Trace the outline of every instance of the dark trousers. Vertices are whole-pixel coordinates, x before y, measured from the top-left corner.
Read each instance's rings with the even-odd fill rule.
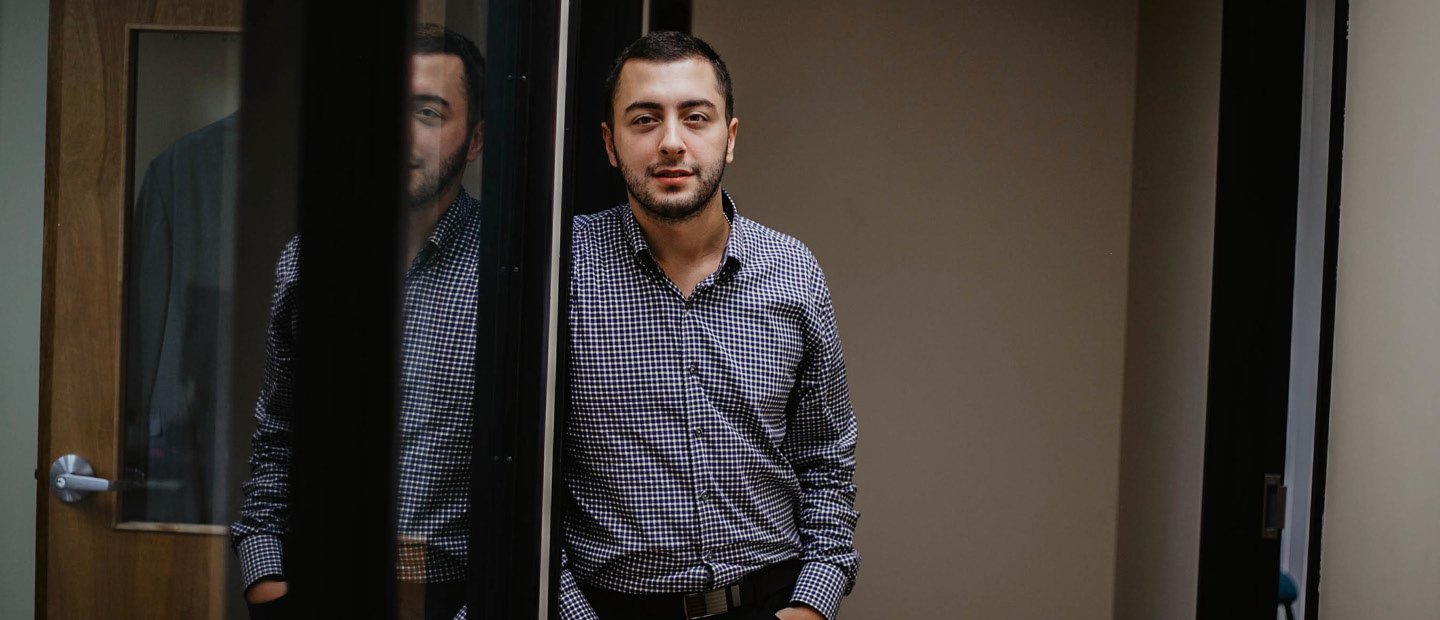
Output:
[[[465,603],[465,586],[462,580],[453,582],[418,584],[399,582],[397,586],[398,612],[396,616],[399,620],[453,620],[454,616]]]
[[[247,603],[251,620],[289,620],[297,615],[293,610],[293,598],[288,594],[264,603]]]
[[[397,583],[398,617],[402,620],[452,620],[465,602],[465,589],[463,581],[441,583],[421,584]],[[248,605],[251,620],[298,620],[302,615],[296,610],[291,596],[287,595],[265,603]]]
[[[587,597],[601,620],[683,620],[682,606],[677,595],[673,611],[655,611],[647,605],[640,609],[626,603],[626,597],[601,594],[585,587]],[[794,580],[792,576],[781,587],[772,587],[767,591],[757,589],[754,593],[756,602],[724,614],[712,617],[705,620],[775,620],[777,612],[789,606],[794,586]],[[789,575],[798,574],[798,563],[779,568]]]

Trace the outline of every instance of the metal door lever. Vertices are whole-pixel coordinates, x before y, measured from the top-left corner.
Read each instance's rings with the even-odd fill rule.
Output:
[[[118,490],[129,485],[122,481],[114,481],[93,476],[94,472],[93,467],[81,456],[74,454],[68,454],[57,459],[49,469],[50,489],[62,501],[68,503],[78,502],[92,493]]]

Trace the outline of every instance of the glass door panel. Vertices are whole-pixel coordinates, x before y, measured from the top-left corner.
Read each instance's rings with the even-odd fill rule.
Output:
[[[233,256],[235,227],[241,36],[234,30],[135,29],[131,38],[131,88],[130,211],[126,233],[121,449],[121,523],[144,522],[222,525],[228,522],[224,506],[231,441],[225,419],[248,409],[243,402],[220,402],[221,395],[229,394],[227,369],[263,356],[263,347],[223,347],[234,310]],[[293,230],[293,218],[272,223],[281,230]],[[222,359],[222,352],[234,355],[238,359]]]

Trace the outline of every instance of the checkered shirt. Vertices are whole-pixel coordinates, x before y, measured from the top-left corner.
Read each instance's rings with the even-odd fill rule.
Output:
[[[398,579],[414,582],[440,582],[464,579],[467,544],[476,329],[479,202],[461,190],[405,274],[401,412],[399,416]],[[240,559],[245,588],[264,577],[284,577],[282,542],[288,530],[291,426],[295,412],[295,348],[299,306],[299,237],[289,242],[278,263],[268,336],[265,375],[256,408],[256,424],[250,461],[252,476],[245,484],[240,519],[231,525],[232,543]]]
[[[568,491],[560,597],[561,619],[582,620],[596,617],[578,584],[626,594],[696,592],[729,585],[768,565],[792,559],[804,561],[792,598],[833,619],[841,597],[852,588],[860,560],[853,546],[856,428],[829,291],[815,258],[801,242],[739,216],[727,192],[723,208],[732,225],[721,267],[697,286],[688,301],[659,268],[628,205],[575,219],[570,300],[570,411],[565,436],[564,480]]]

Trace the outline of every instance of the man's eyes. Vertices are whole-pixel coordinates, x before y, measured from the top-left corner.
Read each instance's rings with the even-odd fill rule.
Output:
[[[633,118],[631,123],[635,125],[652,125],[660,122],[660,118],[649,115],[643,115]],[[686,115],[682,119],[683,122],[691,124],[703,123],[709,120],[708,116],[699,112]]]
[[[423,122],[430,123],[437,123],[443,119],[443,115],[431,108],[427,107],[423,107],[421,108],[417,108],[413,113],[415,117]]]

